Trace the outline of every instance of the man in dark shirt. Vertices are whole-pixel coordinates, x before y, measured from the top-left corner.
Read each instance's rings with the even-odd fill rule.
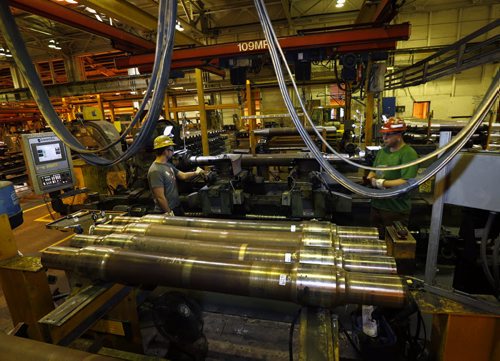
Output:
[[[180,171],[169,161],[172,157],[174,153],[174,143],[171,138],[165,135],[161,135],[154,139],[154,149],[156,153],[156,159],[151,165],[148,171],[148,182],[154,198],[155,204],[155,211],[163,212],[169,215],[183,216],[184,212],[181,206],[177,185],[177,179],[185,181],[203,174],[203,170],[200,168],[193,172],[184,172]]]

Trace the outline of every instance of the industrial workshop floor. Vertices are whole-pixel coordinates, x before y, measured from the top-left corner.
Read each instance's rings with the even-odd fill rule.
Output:
[[[221,359],[242,360],[254,359],[245,357],[235,357],[232,352],[242,355],[247,355],[258,352],[254,356],[262,356],[262,360],[268,356],[275,360],[285,360],[289,359],[288,350],[289,323],[261,321],[227,315],[222,318],[217,312],[204,314],[207,337],[210,345],[207,360],[217,360]],[[28,256],[38,256],[43,249],[56,244],[62,244],[73,235],[72,231],[65,232],[47,229],[46,224],[61,217],[46,205],[40,197],[32,195],[21,199],[24,220],[23,224],[13,231],[17,247],[22,254]],[[7,333],[14,327],[2,290],[0,288],[0,333]],[[342,360],[353,360],[357,358],[345,334],[341,332],[339,336],[340,348],[342,352]],[[450,287],[453,272],[451,267],[441,266],[438,275],[439,283]],[[53,292],[58,286],[63,294],[68,289],[63,271],[50,270],[49,274],[59,277],[56,285],[50,286]],[[264,328],[267,334],[271,333],[273,337],[269,338],[267,345],[256,341],[261,335],[262,326],[259,322],[268,322]],[[338,309],[339,314],[350,315],[346,307]],[[430,317],[424,316],[427,330],[430,330]],[[346,325],[350,321],[344,317],[343,321]],[[422,278],[424,274],[416,274]],[[419,265],[422,270],[423,265]],[[260,345],[256,349],[256,344]]]
[[[17,244],[18,249],[23,255],[30,256],[40,255],[40,251],[51,245],[62,243],[71,236],[74,232],[63,232],[55,230],[48,230],[45,226],[53,220],[52,216],[56,219],[60,217],[59,214],[54,212],[49,205],[45,204],[40,196],[30,195],[21,198],[21,206],[23,210],[23,224],[13,230],[14,238]],[[13,326],[9,311],[4,296],[3,291],[0,286],[0,331],[5,333],[11,330]],[[50,275],[61,276],[63,272],[51,271]],[[62,287],[58,282],[57,287]],[[59,277],[61,280],[65,277]],[[62,292],[67,290],[60,290]]]
[[[205,331],[210,345],[207,360],[217,360],[224,359],[239,360],[260,359],[289,360],[288,349],[289,323],[277,322],[227,315],[222,317],[216,309],[215,313],[208,312],[203,315],[206,325]],[[44,203],[40,196],[30,195],[21,199],[24,223],[12,231],[20,253],[27,256],[37,256],[44,249],[52,245],[63,245],[74,233],[47,229],[46,225],[61,216]],[[0,286],[0,333],[7,333],[14,328],[3,292]],[[68,288],[64,272],[55,270],[49,270],[49,274],[59,277],[56,285],[51,285],[52,293],[58,286],[63,294]],[[350,354],[348,341],[342,333],[339,340],[345,356]],[[262,343],[262,326],[264,322],[265,335],[264,339],[267,343]],[[298,332],[297,328],[294,339],[296,340]],[[257,342],[260,336],[261,341]]]

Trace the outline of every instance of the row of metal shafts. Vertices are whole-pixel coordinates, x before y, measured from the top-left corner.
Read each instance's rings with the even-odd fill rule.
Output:
[[[354,303],[401,307],[405,301],[405,288],[401,279],[397,274],[395,259],[387,255],[387,247],[384,241],[379,240],[377,228],[367,227],[343,227],[327,222],[310,221],[297,223],[289,222],[251,221],[148,215],[140,218],[120,216],[114,218],[112,223],[93,226],[89,235],[75,235],[70,242],[70,247],[51,247],[42,253],[42,264],[48,268],[68,270],[91,279],[133,285],[161,285],[289,301],[308,306],[317,306],[331,308],[341,304]]]

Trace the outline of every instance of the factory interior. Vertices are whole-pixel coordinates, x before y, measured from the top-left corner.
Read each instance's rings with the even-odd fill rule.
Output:
[[[500,178],[500,2],[493,0],[0,0],[0,360],[47,361],[51,360],[290,361],[425,361],[499,361],[500,355],[500,198],[497,182]]]

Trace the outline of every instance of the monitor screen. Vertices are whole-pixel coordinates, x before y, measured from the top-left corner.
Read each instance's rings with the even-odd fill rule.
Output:
[[[55,161],[63,159],[63,155],[60,142],[55,143],[41,144],[35,146],[36,150],[36,155],[40,163]]]

